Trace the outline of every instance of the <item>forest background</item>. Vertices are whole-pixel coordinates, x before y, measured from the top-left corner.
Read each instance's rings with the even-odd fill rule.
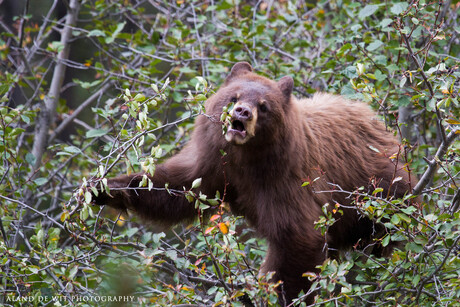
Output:
[[[200,220],[192,225],[181,225],[165,232],[143,224],[133,216],[123,216],[114,210],[92,206],[89,185],[103,178],[153,168],[179,150],[189,138],[194,118],[203,112],[203,102],[218,88],[235,62],[248,60],[257,72],[274,79],[290,74],[295,80],[294,95],[307,98],[317,91],[325,91],[364,101],[375,109],[390,129],[400,136],[407,166],[420,180],[412,193],[422,197],[423,203],[411,207],[402,199],[387,201],[378,197],[378,191],[365,197],[359,208],[362,214],[384,223],[389,231],[380,243],[401,242],[390,258],[377,258],[354,250],[337,260],[326,260],[318,276],[310,276],[319,295],[315,304],[328,306],[349,305],[451,306],[460,303],[460,212],[459,116],[460,58],[460,5],[458,1],[276,1],[208,0],[204,1],[116,0],[107,1],[67,0],[3,0],[0,6],[0,305],[15,306],[73,305],[78,306],[109,304],[107,297],[134,296],[136,305],[243,305],[251,301],[254,306],[277,305],[277,298],[272,284],[256,276],[267,247],[239,217],[232,216],[216,198],[219,211],[208,221]],[[318,222],[318,227],[325,232],[332,221],[327,215]],[[351,271],[355,278],[352,284],[344,278]],[[297,304],[301,305],[304,294],[300,294]]]

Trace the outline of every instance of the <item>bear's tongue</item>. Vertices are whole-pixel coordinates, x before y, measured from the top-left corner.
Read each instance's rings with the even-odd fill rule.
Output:
[[[232,129],[242,132],[245,130],[244,125],[241,121],[237,120],[236,120],[234,121],[233,121],[232,125]]]

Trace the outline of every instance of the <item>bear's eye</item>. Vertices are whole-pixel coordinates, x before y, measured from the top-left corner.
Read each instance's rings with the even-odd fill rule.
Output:
[[[232,97],[231,100],[232,103],[236,103],[238,99],[236,97]]]
[[[259,108],[261,112],[266,112],[268,110],[266,105],[263,103],[261,104],[259,104]]]

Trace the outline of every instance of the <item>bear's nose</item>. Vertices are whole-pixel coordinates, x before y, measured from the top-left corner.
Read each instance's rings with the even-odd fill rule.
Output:
[[[238,106],[234,109],[234,114],[240,119],[251,120],[252,118],[252,112],[250,108],[246,106],[242,105]]]

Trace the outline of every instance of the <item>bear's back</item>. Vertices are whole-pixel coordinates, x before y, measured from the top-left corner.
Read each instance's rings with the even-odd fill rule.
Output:
[[[319,167],[331,181],[340,185],[345,189],[353,189],[360,185],[364,185],[368,183],[371,177],[379,177],[382,171],[392,166],[390,158],[398,152],[399,147],[394,136],[386,128],[369,106],[361,102],[353,101],[337,96],[325,93],[319,93],[308,99],[302,99],[295,102],[302,119],[305,133],[309,144],[308,153],[316,158]]]

